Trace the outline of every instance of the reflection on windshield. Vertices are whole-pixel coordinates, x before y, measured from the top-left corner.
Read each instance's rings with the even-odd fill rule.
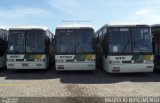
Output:
[[[26,35],[26,52],[44,52],[44,38],[42,34],[44,32],[32,31]]]
[[[25,30],[27,31],[12,31],[8,32],[10,33],[8,37],[8,52],[17,53],[31,52],[42,53],[44,52],[44,37],[43,33],[44,33],[43,31],[33,30],[29,31]]]
[[[133,48],[134,52],[152,52],[152,43],[151,39],[150,30],[149,28],[133,28],[132,30]]]
[[[24,52],[25,50],[25,41],[24,32],[18,32],[14,31],[16,32],[11,32],[8,37],[8,52]]]
[[[77,41],[76,45],[77,43],[76,48],[76,52],[93,52],[93,50],[92,43],[93,45],[92,40],[93,30],[89,30],[87,29],[85,30],[77,30],[76,35],[77,33],[76,40]]]
[[[131,48],[131,43],[130,32],[128,28],[111,28],[108,30],[109,42],[109,53],[130,53],[132,49]]]
[[[109,53],[131,53],[132,51],[132,49],[134,53],[148,52],[152,52],[152,46],[151,35],[150,28],[130,28],[132,29],[126,28],[109,28],[108,31],[108,39],[109,49]],[[132,42],[131,43],[131,38],[132,38]],[[132,37],[130,37],[131,35]],[[133,46],[133,49],[132,48]]]
[[[93,43],[92,44],[93,35],[94,31],[91,29],[68,29],[66,30],[57,30],[56,33],[56,51],[59,53],[76,53],[74,52],[80,53],[84,53],[93,52],[93,45],[92,47]]]
[[[74,43],[75,45],[74,35],[74,31],[72,30],[61,30],[56,32],[59,32],[57,33],[58,35],[56,37],[56,42],[57,46],[56,47],[57,52],[62,53],[70,53],[74,52],[74,47],[75,49]]]

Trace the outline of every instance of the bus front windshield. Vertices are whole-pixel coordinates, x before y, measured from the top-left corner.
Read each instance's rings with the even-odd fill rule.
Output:
[[[76,45],[76,52],[79,53],[89,52],[93,52],[93,48],[92,43],[93,45],[93,38],[92,40],[94,31],[91,29],[85,29],[83,30],[77,30],[76,33],[76,42],[77,40]]]
[[[11,31],[9,32],[8,41],[8,52],[13,53],[44,53],[45,49],[44,51],[44,38],[45,38],[43,34],[45,33],[43,31],[33,30],[29,31],[31,30],[25,30],[27,31],[23,30],[25,31]]]
[[[26,36],[26,52],[29,52],[42,53],[45,51],[44,44],[45,44],[44,41],[44,32],[42,31],[29,31]]]
[[[25,52],[25,32],[21,31],[11,31],[9,32],[8,41],[8,52],[17,53]]]
[[[109,28],[108,31],[108,35],[109,49],[109,53],[131,53],[132,51],[131,44],[131,40],[129,28]]]
[[[150,28],[133,28],[131,29],[132,35],[133,47],[133,51],[134,53],[143,52],[152,52],[152,48],[151,33]]]
[[[56,37],[56,52],[61,53],[73,53],[75,50],[75,42],[74,31],[72,30],[57,30],[56,33],[57,34]]]

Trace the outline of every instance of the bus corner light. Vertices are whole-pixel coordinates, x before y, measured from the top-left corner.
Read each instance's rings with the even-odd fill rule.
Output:
[[[14,64],[8,64],[8,66],[14,66]]]

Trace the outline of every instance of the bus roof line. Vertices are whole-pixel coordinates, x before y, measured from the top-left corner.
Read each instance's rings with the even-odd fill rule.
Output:
[[[88,25],[84,25],[86,24],[82,25],[84,24],[71,24],[67,25],[57,26],[56,29],[72,29],[70,28],[74,29],[85,28],[89,28],[93,29],[95,27]]]
[[[151,27],[159,27],[160,25],[160,24],[155,24],[151,25]]]
[[[146,26],[151,27],[149,25],[145,24],[123,24],[125,25],[121,24],[123,25],[119,24],[120,25],[116,24],[117,25],[113,24],[106,24],[102,27],[137,27],[138,25],[138,27],[142,26]]]
[[[114,25],[106,24],[103,26],[98,30],[96,32],[97,34],[100,30],[101,32],[101,28],[102,29],[105,27],[125,27],[123,28],[128,27],[150,27],[150,25],[142,24],[134,24],[128,25],[130,24],[120,25]]]
[[[23,30],[21,29],[26,30],[33,30],[35,29],[46,30],[44,31],[48,30],[48,27],[38,26],[21,26],[19,27],[9,28],[9,30]]]

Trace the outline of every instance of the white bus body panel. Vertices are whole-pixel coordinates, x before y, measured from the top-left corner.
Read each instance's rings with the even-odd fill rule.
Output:
[[[82,62],[83,63],[56,63],[56,70],[59,71],[72,70],[95,70],[95,62],[90,62],[86,63]],[[63,64],[64,68],[65,69],[58,69],[58,66],[62,66]]]
[[[7,55],[7,69],[47,69],[47,68],[49,64],[47,62],[46,55],[38,55],[34,54],[36,55],[32,55],[32,59],[33,57],[34,61],[27,61],[27,58],[26,60],[25,55]],[[16,61],[16,59],[24,59],[24,61]]]
[[[24,62],[26,63],[22,62],[7,62],[7,69],[47,69],[47,66],[45,62]],[[25,64],[29,64],[26,66],[22,66]],[[11,65],[12,64],[14,65]],[[38,66],[39,65],[41,66]]]
[[[129,73],[144,72],[153,72],[154,66],[153,60],[153,56],[152,54],[150,60],[143,60],[143,63],[135,63],[133,59],[132,61],[132,57],[134,56],[108,56],[107,59],[103,56],[103,67],[105,70],[106,71],[110,73]],[[122,63],[122,61],[129,61],[130,59],[131,63]],[[117,57],[121,59],[117,60],[114,58],[118,58]],[[117,63],[112,63],[114,62],[119,62]]]
[[[55,55],[55,66],[57,71],[73,70],[95,70],[96,68],[95,55],[87,55],[83,58],[85,58],[83,62],[83,60],[81,61],[80,61],[75,58],[77,56],[73,55]]]

